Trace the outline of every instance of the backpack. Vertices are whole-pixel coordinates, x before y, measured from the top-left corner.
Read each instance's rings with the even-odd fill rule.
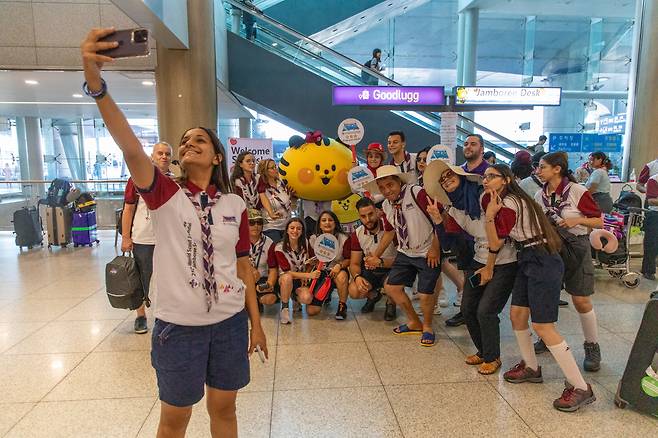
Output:
[[[111,306],[115,308],[134,310],[139,308],[146,299],[148,305],[148,299],[144,295],[141,279],[134,258],[130,256],[121,255],[116,257],[106,265],[105,275],[106,291]]]
[[[75,202],[75,210],[82,212],[88,212],[94,210],[96,206],[96,202],[92,195],[88,192],[83,192],[78,197]]]
[[[55,178],[51,183],[48,189],[45,201],[46,205],[55,207],[60,206],[65,206],[68,204],[67,200],[67,196],[71,190],[72,186],[69,180],[65,178]]]
[[[365,71],[362,70],[361,73],[361,78],[366,84],[369,83],[370,79],[371,76]],[[368,60],[367,62],[363,64],[363,65],[369,69],[371,68],[371,60]]]
[[[638,195],[633,191],[631,185],[625,184],[622,188],[621,192],[618,198],[614,203],[614,207],[625,213],[628,212],[629,207],[636,208],[642,208],[642,201],[639,195]]]

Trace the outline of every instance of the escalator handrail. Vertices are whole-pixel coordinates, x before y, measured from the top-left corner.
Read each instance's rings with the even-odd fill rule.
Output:
[[[486,127],[463,115],[459,115],[459,119],[475,127],[489,135],[498,139],[504,142],[510,146],[522,150],[527,150],[527,147],[516,142]]]

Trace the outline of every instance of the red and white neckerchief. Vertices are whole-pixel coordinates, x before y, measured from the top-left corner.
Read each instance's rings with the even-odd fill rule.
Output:
[[[247,181],[245,177],[239,177],[243,188],[243,198],[247,204],[248,208],[254,208],[258,205],[259,195],[257,189],[257,185],[256,178],[252,175],[251,181]]]

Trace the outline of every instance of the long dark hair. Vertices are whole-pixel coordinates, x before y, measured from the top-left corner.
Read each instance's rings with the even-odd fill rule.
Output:
[[[297,217],[293,217],[287,221],[284,230],[282,242],[283,251],[290,252],[292,249],[290,245],[290,240],[288,234],[288,228],[291,223],[296,222],[300,223],[302,228],[301,234],[299,238],[299,247],[307,254],[309,253],[308,242],[306,236],[304,221]]]
[[[561,246],[561,241],[559,236],[548,220],[541,206],[534,201],[515,181],[514,175],[509,167],[504,164],[495,164],[491,166],[503,176],[507,183],[501,197],[510,197],[517,205],[521,216],[517,219],[517,223],[523,226],[525,212],[529,212],[531,230],[534,236],[539,236],[544,235],[546,240],[544,247],[551,253],[558,253]]]
[[[602,160],[602,164],[605,168],[609,170],[613,167],[611,161],[604,152],[598,151],[591,153],[590,156],[595,159],[599,159]]]
[[[223,145],[214,131],[208,128],[197,126],[186,130],[181,137],[179,141],[179,148],[186,133],[193,129],[202,129],[209,137],[212,143],[215,154],[222,156],[219,165],[213,165],[213,167],[210,184],[214,184],[221,193],[231,193],[231,187],[228,176],[227,162],[226,161],[227,156]],[[185,182],[187,179],[187,173],[183,166],[181,166],[181,177],[179,178],[179,182]]]
[[[340,234],[345,234],[342,229],[341,224],[337,216],[333,211],[329,210],[324,210],[319,214],[315,229],[315,234],[318,236],[324,232],[321,230],[320,223],[322,218],[325,214],[330,216],[334,220],[335,224],[335,228],[332,234],[338,238]]]
[[[568,163],[568,156],[566,152],[558,151],[545,154],[541,157],[541,161],[543,161],[553,167],[560,166],[560,176],[568,178],[570,182],[578,183],[573,175],[569,170]]]
[[[236,180],[244,176],[244,171],[241,167],[240,164],[243,162],[247,155],[254,155],[250,151],[246,150],[239,153],[237,157],[231,174],[230,179],[231,186],[234,186]]]

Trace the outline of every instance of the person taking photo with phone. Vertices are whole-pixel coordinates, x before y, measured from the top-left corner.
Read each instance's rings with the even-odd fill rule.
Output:
[[[152,333],[151,361],[156,373],[161,404],[157,437],[184,437],[194,404],[206,396],[212,436],[237,437],[236,399],[237,391],[249,383],[249,354],[259,346],[267,356],[266,338],[261,325],[253,276],[249,259],[249,232],[246,205],[240,197],[230,193],[225,150],[213,130],[202,127],[191,128],[183,133],[177,149],[183,176],[175,181],[165,175],[151,162],[124,115],[110,95],[108,86],[101,76],[103,64],[113,60],[98,52],[118,47],[118,43],[100,40],[113,34],[114,28],[92,29],[81,44],[85,83],[83,87],[86,94],[94,98],[105,125],[122,152],[134,183],[151,212],[157,244],[154,253],[154,269],[152,281],[153,312],[156,319]],[[247,320],[251,320],[251,336]]]

